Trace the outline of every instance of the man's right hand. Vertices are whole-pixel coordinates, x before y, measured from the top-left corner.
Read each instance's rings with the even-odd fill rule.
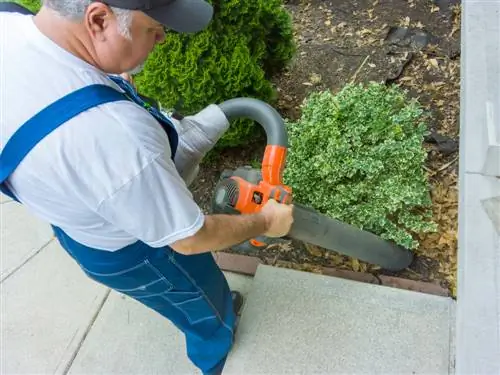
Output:
[[[261,214],[265,216],[267,224],[267,229],[264,235],[268,237],[282,237],[286,235],[290,230],[293,223],[293,206],[291,205],[281,204],[274,200],[270,199],[264,206],[261,211]]]

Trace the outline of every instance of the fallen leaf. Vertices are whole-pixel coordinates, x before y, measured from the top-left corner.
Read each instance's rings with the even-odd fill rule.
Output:
[[[330,26],[331,25],[331,21],[329,20],[328,20],[323,23],[327,26]]]
[[[433,13],[437,12],[441,9],[439,7],[433,4],[431,7],[431,11],[430,9],[431,13]]]
[[[358,260],[356,259],[352,259],[352,267],[355,272],[358,272],[360,269],[360,265]]]
[[[376,66],[376,65],[372,63],[368,63],[368,66],[372,68],[375,68]]]
[[[367,34],[372,34],[372,31],[368,29],[363,29],[359,31],[356,34],[360,36],[363,36]]]
[[[428,60],[431,65],[435,68],[439,68],[439,65],[437,60],[433,58]]]
[[[408,27],[410,25],[411,21],[410,17],[408,16],[405,17],[405,18],[401,20],[401,25],[404,27]]]
[[[319,84],[322,80],[322,76],[316,73],[312,73],[310,77],[310,80],[312,84]]]
[[[360,271],[362,272],[366,272],[367,270],[367,265],[365,263],[361,263],[360,266]]]
[[[448,36],[450,39],[459,29],[460,31],[460,27],[455,25],[456,26],[453,26],[452,30]]]
[[[313,245],[305,244],[306,249],[309,253],[313,255],[313,256],[320,257],[323,255],[321,249]]]

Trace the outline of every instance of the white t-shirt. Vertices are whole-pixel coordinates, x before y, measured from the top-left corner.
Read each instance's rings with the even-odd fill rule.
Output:
[[[67,122],[43,139],[27,156],[12,175],[7,184],[20,201],[36,215],[62,229],[75,240],[90,247],[113,251],[140,240],[154,247],[161,247],[192,235],[203,226],[204,216],[172,162],[168,138],[161,126],[147,111],[132,103],[114,102],[90,109]],[[0,114],[2,150],[10,136],[26,121],[46,106],[67,94],[86,85],[97,83],[115,85],[104,73],[61,48],[41,33],[34,24],[31,16],[0,12]]]

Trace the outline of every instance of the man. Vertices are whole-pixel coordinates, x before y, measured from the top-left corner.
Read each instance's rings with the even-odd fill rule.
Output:
[[[36,215],[51,223],[61,245],[90,278],[137,300],[172,321],[186,335],[187,355],[203,374],[219,374],[233,342],[235,315],[232,296],[224,276],[215,263],[210,252],[223,249],[260,235],[279,237],[288,234],[292,221],[292,207],[271,201],[258,214],[234,216],[203,214],[187,188],[197,162],[228,126],[227,119],[216,105],[209,106],[199,113],[182,121],[170,120],[153,108],[148,109],[127,82],[118,78],[120,74],[138,71],[155,45],[162,42],[165,31],[196,32],[206,27],[212,16],[212,7],[202,0],[111,0],[104,2],[88,0],[46,0],[36,17],[14,12],[0,12],[0,62],[2,162],[2,190],[26,206]]]

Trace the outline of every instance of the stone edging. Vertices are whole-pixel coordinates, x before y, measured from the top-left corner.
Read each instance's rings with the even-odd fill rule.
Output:
[[[357,272],[326,267],[317,267],[322,271],[318,274],[336,277],[362,282],[380,285],[429,294],[446,297],[450,297],[449,291],[445,288],[433,283],[418,281],[395,277],[382,275],[375,275],[368,273]],[[263,263],[259,258],[251,256],[221,252],[213,253],[216,262],[222,270],[237,273],[254,276],[258,266]],[[274,264],[267,264],[272,266]]]

